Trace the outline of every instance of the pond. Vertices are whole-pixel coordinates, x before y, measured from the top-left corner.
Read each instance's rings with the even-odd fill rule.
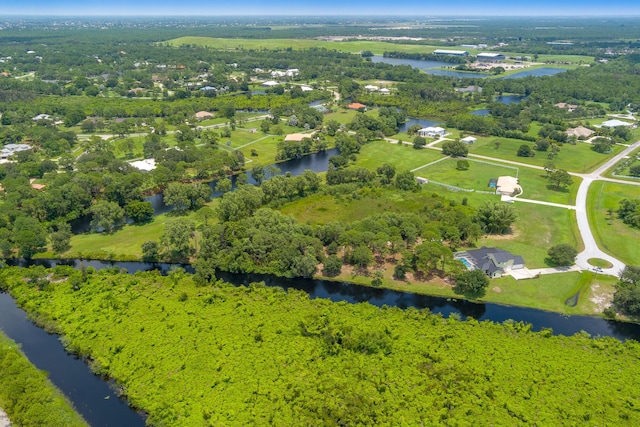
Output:
[[[442,123],[442,122],[433,121],[429,120],[423,119],[408,118],[406,122],[399,127],[399,131],[397,132],[407,132],[410,126],[417,124],[418,124],[424,128],[427,127],[432,127]]]
[[[295,176],[301,174],[306,170],[310,170],[314,172],[327,172],[329,165],[329,158],[339,154],[339,150],[336,147],[325,151],[310,154],[298,159],[293,159],[271,165],[266,168],[268,169],[273,166],[279,170],[279,174],[290,174]],[[172,211],[173,207],[165,204],[163,198],[164,194],[160,192],[144,198],[144,201],[150,202],[154,211],[154,216]],[[85,233],[90,231],[91,215],[86,215],[70,222],[72,233],[77,234]],[[212,191],[212,198],[220,197],[223,193],[214,191],[218,180],[215,180],[208,183]],[[237,176],[230,176],[232,183],[232,189],[235,189]],[[252,178],[250,172],[247,172],[250,184],[254,185],[257,183]],[[251,163],[248,163],[246,167],[251,168]]]
[[[429,74],[443,76],[463,78],[487,78],[493,76],[493,74],[478,73],[472,72],[457,71],[453,69],[457,64],[435,61],[391,58],[387,58],[380,56],[373,56],[371,62],[378,63],[387,63],[393,65],[408,65],[412,67],[423,71]],[[531,76],[538,77],[555,75],[567,71],[566,69],[560,68],[542,67],[544,68],[530,69],[521,71],[505,76],[499,77],[504,79],[521,78]],[[449,68],[444,70],[440,68]]]
[[[506,76],[500,78],[511,79],[529,77],[529,76],[536,77],[551,76],[562,73],[567,71],[567,69],[559,68],[552,68],[546,67],[548,68],[541,68],[525,70]]]

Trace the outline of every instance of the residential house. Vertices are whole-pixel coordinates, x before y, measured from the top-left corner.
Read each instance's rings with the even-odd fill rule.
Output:
[[[195,118],[199,120],[209,119],[214,117],[214,114],[211,113],[206,111],[200,111],[195,113]]]
[[[349,109],[358,110],[362,109],[366,110],[366,105],[359,103],[355,102],[350,104],[346,107]]]
[[[439,127],[428,127],[421,129],[418,131],[418,135],[422,137],[438,138],[444,136],[446,132],[447,131],[443,128]]]
[[[517,178],[510,176],[501,176],[497,178],[496,189],[496,193],[504,195],[513,196],[522,193],[522,189],[518,182]]]
[[[477,140],[478,139],[472,136],[468,136],[466,137],[461,139],[460,141],[466,144],[472,144],[476,142]]]
[[[630,127],[634,124],[616,119],[612,119],[614,120],[609,120],[602,123],[602,127],[609,128],[613,128],[621,126],[626,126]]]
[[[15,153],[22,151],[32,150],[32,147],[26,144],[6,144],[0,151],[0,160],[8,161]]]
[[[524,269],[524,259],[518,255],[514,255],[507,251],[496,248],[483,247],[475,250],[470,250],[454,254],[454,258],[460,260],[466,267],[469,270],[479,269],[492,278],[502,277],[506,273],[512,270]]]

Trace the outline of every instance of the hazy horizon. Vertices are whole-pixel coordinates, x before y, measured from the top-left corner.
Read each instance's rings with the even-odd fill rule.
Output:
[[[626,17],[640,15],[640,5],[630,6],[628,1],[614,0],[605,4],[591,0],[581,1],[561,1],[541,0],[532,5],[520,5],[512,1],[500,0],[488,0],[483,3],[467,0],[454,0],[445,3],[439,2],[425,3],[424,1],[410,0],[398,4],[377,0],[348,2],[329,0],[322,2],[300,2],[293,4],[279,0],[266,1],[247,0],[239,6],[226,3],[221,5],[205,4],[201,1],[187,0],[179,2],[165,0],[132,2],[123,0],[115,0],[110,3],[93,0],[69,0],[65,1],[26,0],[3,6],[0,16],[100,16],[165,17],[178,16],[182,17],[195,16],[202,17],[233,16],[397,16],[421,18],[428,17],[502,17]]]

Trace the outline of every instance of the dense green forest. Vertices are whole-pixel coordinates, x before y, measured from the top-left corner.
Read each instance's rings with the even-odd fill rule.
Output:
[[[19,346],[0,331],[0,407],[6,411],[14,425],[21,426],[78,427],[87,425],[78,414],[74,411],[61,393],[48,381],[46,373],[38,370],[32,365],[21,351]]]
[[[278,425],[393,425],[397,424],[454,425],[483,424],[517,425],[636,424],[640,421],[638,407],[638,342],[591,338],[583,334],[572,337],[552,336],[551,332],[531,333],[529,325],[507,321],[504,325],[436,316],[424,311],[329,302],[321,299],[310,300],[305,293],[255,285],[237,288],[218,281],[212,286],[196,287],[192,277],[177,269],[164,278],[155,273],[122,274],[118,270],[78,271],[63,266],[50,271],[40,267],[27,269],[6,268],[0,272],[1,283],[34,318],[64,335],[63,341],[69,350],[90,358],[94,371],[114,377],[132,404],[147,411],[152,425],[244,425],[251,423]]]

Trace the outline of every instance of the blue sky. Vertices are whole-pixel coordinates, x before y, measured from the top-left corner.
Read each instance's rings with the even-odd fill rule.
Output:
[[[533,2],[526,2],[515,0],[487,0],[483,1],[471,0],[406,0],[399,3],[387,0],[317,0],[313,1],[297,0],[247,0],[234,2],[226,0],[127,0],[2,0],[0,15],[170,15],[198,15],[202,16],[231,15],[335,15],[346,14],[369,15],[409,15],[419,17],[439,15],[449,16],[490,15],[500,15],[515,16],[519,15],[538,16],[556,15],[565,16],[618,16],[631,15],[640,16],[640,7],[635,0],[612,0],[607,2],[591,0],[540,0]]]

